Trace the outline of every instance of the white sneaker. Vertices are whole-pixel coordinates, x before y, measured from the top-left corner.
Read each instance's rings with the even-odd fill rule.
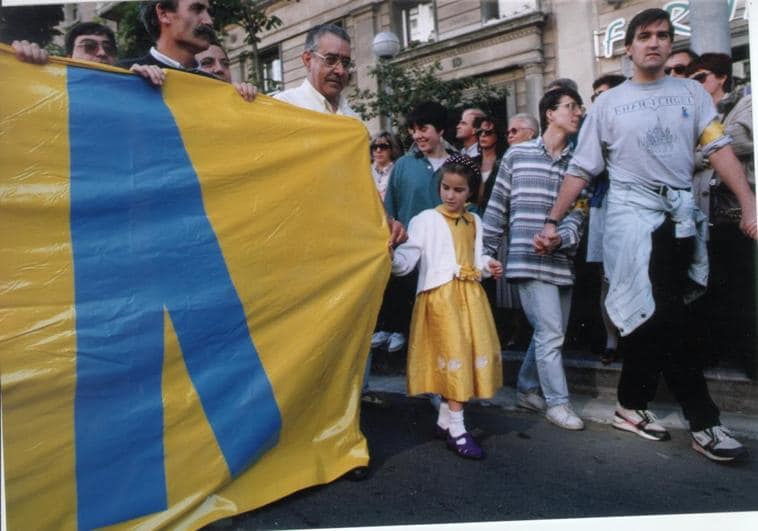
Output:
[[[379,349],[384,347],[388,342],[392,333],[385,331],[378,331],[373,334],[371,342],[371,349]]]
[[[516,396],[517,406],[521,408],[540,413],[545,412],[547,408],[545,400],[536,392],[531,392],[523,393],[517,390]]]
[[[547,420],[560,427],[569,430],[582,430],[584,427],[583,421],[578,417],[569,404],[562,404],[547,408],[546,416]]]
[[[714,461],[724,462],[742,459],[748,457],[748,451],[742,444],[737,441],[725,427],[718,425],[701,431],[691,432],[693,449]]]
[[[660,441],[665,441],[671,439],[670,435],[667,431],[658,421],[655,415],[650,410],[634,410],[623,408],[618,402],[617,404],[612,425],[614,428],[635,433],[644,438],[649,440]]]
[[[389,335],[388,350],[390,352],[396,352],[400,350],[404,347],[406,343],[406,339],[404,335],[400,333],[395,332]]]

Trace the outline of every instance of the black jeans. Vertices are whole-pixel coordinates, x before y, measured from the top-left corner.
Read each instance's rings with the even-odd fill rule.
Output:
[[[719,411],[709,394],[703,371],[703,360],[687,347],[688,326],[691,322],[689,308],[683,303],[683,295],[690,281],[687,274],[694,247],[694,238],[678,239],[674,237],[673,223],[668,220],[652,234],[652,249],[649,270],[656,307],[653,316],[630,335],[624,338],[624,359],[618,389],[619,404],[628,409],[648,409],[648,403],[654,399],[660,375],[664,377],[667,385],[681,406],[692,431],[698,431],[719,424]]]

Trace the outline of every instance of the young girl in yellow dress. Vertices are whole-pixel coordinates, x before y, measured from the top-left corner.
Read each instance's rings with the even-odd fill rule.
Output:
[[[393,258],[393,275],[410,274],[419,263],[419,278],[411,325],[407,373],[409,394],[435,393],[442,396],[436,428],[438,435],[446,437],[448,447],[462,457],[480,459],[484,457],[484,451],[465,428],[462,406],[472,398],[491,398],[502,385],[502,366],[500,345],[487,297],[479,282],[482,276],[501,277],[502,263],[483,255],[482,244],[482,222],[478,215],[466,211],[465,204],[477,195],[482,181],[476,162],[464,155],[453,155],[442,165],[439,189],[442,204],[436,208],[423,211],[409,221],[408,241],[396,249]]]

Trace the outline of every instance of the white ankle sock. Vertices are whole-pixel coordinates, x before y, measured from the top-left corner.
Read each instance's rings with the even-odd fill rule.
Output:
[[[459,411],[449,411],[449,425],[448,429],[451,436],[455,438],[462,436],[466,431],[464,421],[464,417],[463,410]]]
[[[450,412],[448,404],[444,400],[440,402],[438,415],[437,424],[440,428],[447,430],[449,426],[450,422]]]

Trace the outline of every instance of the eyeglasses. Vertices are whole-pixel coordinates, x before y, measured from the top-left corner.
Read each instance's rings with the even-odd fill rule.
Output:
[[[377,150],[383,151],[384,150],[390,150],[391,146],[388,144],[381,143],[383,144],[371,144],[370,148],[371,148],[372,151]]]
[[[479,136],[491,136],[495,135],[495,130],[493,129],[478,129],[480,130],[476,130],[476,135]]]
[[[707,71],[702,71],[690,77],[690,79],[697,81],[702,84],[706,82],[707,77],[713,72]]]
[[[571,102],[567,102],[556,104],[556,110],[560,107],[565,107],[572,113],[579,111],[582,113],[586,112],[584,106],[580,105],[573,101],[569,101]]]
[[[113,57],[115,57],[117,52],[115,45],[108,41],[101,42],[89,39],[85,39],[76,44],[76,48],[83,48],[85,52],[90,55],[96,55],[101,46],[106,55]]]
[[[675,74],[679,75],[683,75],[684,74],[686,69],[686,65],[680,64],[676,64],[676,65],[669,67],[664,67],[664,73],[667,75],[671,75],[672,70]]]
[[[323,55],[315,51],[310,52],[321,59],[327,67],[334,69],[337,65],[337,64],[341,64],[343,68],[347,71],[351,71],[355,68],[355,64],[350,57],[342,56],[335,54],[328,53],[330,54]]]

